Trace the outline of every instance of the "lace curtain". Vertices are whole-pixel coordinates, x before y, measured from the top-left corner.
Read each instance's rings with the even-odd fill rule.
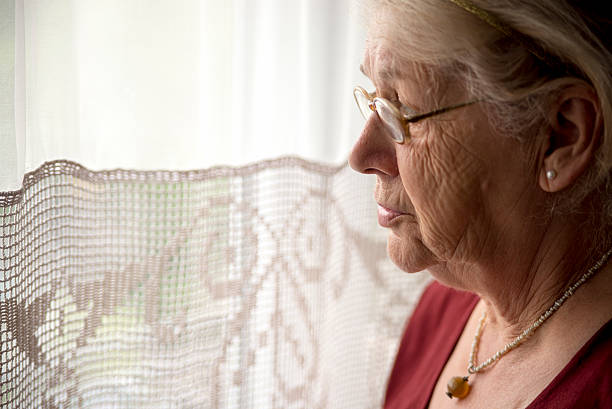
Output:
[[[0,408],[242,408],[265,409],[320,408],[379,408],[402,327],[427,279],[425,275],[406,275],[393,266],[386,257],[386,232],[377,226],[372,180],[349,169],[343,161],[362,123],[351,96],[352,85],[364,82],[358,71],[364,38],[351,0],[180,0],[107,0],[12,0],[0,1]]]
[[[225,167],[186,172],[108,171],[94,172],[69,161],[51,161],[26,177],[22,191],[0,193],[1,257],[0,281],[2,408],[379,408],[390,366],[404,322],[426,279],[423,275],[405,276],[389,263],[385,250],[385,233],[376,228],[374,204],[361,198],[371,196],[371,182],[344,166],[332,167],[287,157],[240,168]]]

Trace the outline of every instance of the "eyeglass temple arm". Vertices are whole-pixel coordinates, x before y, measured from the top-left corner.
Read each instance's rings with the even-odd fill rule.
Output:
[[[483,100],[478,99],[467,102],[449,106],[447,107],[438,109],[427,113],[414,116],[404,116],[405,121],[409,123],[417,122],[423,119],[442,114],[449,111],[474,104]]]

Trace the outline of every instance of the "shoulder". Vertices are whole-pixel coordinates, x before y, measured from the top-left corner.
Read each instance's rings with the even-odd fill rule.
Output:
[[[411,345],[420,349],[425,343],[448,344],[454,345],[479,298],[474,294],[453,289],[434,281],[427,287],[408,322],[401,342],[398,356],[406,349],[411,349]]]
[[[426,315],[431,319],[445,319],[449,313],[453,316],[462,315],[468,310],[468,316],[473,307],[478,300],[478,296],[472,293],[457,290],[443,285],[435,281],[426,288],[413,314],[412,319],[419,318],[420,315]]]
[[[455,290],[434,282],[427,287],[408,322],[404,332],[388,384],[385,408],[418,408],[426,406],[439,374],[453,349],[471,313],[479,298],[473,294]]]
[[[564,408],[584,407],[593,408],[612,408],[612,319],[589,340],[550,384],[529,407],[529,409],[536,409],[553,407]]]

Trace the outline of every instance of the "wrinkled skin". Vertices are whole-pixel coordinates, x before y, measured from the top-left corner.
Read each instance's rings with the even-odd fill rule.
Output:
[[[411,139],[402,145],[395,143],[387,136],[377,115],[371,115],[350,155],[350,165],[359,172],[375,174],[377,178],[375,198],[379,204],[406,214],[393,220],[388,241],[388,251],[392,260],[404,271],[413,272],[427,268],[441,281],[451,285],[475,290],[465,283],[471,281],[470,272],[476,264],[481,268],[496,261],[491,256],[509,244],[521,233],[527,216],[536,213],[534,203],[542,194],[535,175],[527,166],[527,149],[515,140],[498,134],[483,114],[482,102],[410,125]],[[393,59],[383,45],[370,43],[364,60],[363,69],[375,86],[378,95],[422,113],[444,106],[465,102],[468,97],[457,85],[451,84],[440,89],[439,96],[425,92],[432,87],[412,79],[417,77],[408,63],[405,69],[388,74]]]

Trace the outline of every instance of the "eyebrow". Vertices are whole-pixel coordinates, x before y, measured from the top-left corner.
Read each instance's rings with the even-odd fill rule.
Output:
[[[384,81],[390,81],[397,77],[397,70],[389,68],[385,68],[378,72],[378,77],[379,77]],[[370,75],[367,73],[363,64],[360,64],[360,70],[363,75],[371,79]]]
[[[400,103],[400,108],[399,106],[400,111],[404,117],[418,116],[418,111],[410,106],[406,105]],[[385,79],[390,79],[394,77],[394,70],[388,69],[384,69],[379,75]],[[359,68],[362,74],[367,77],[370,78],[368,74],[366,73],[364,64],[360,64]]]

